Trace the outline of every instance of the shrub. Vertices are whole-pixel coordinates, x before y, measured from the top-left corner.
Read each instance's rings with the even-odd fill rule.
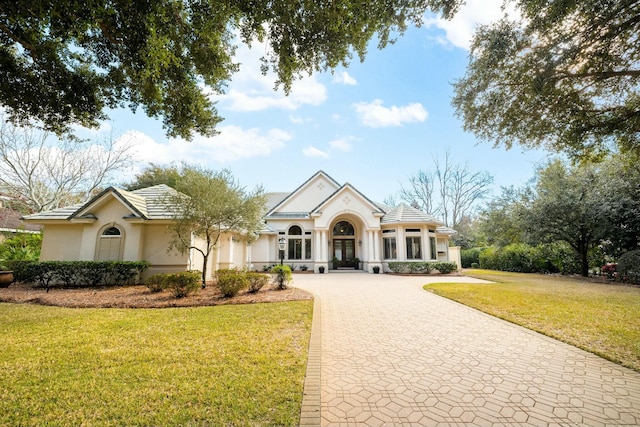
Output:
[[[282,290],[287,289],[289,284],[292,280],[292,272],[289,266],[285,265],[281,266],[277,265],[271,269],[272,279],[273,284],[274,288],[278,290]]]
[[[221,269],[216,272],[216,285],[224,297],[232,297],[238,294],[243,289],[247,288],[250,282],[245,272],[231,269]]]
[[[202,272],[193,270],[195,271],[189,271],[170,274],[166,275],[167,288],[170,289],[173,294],[176,298],[182,298],[198,291],[201,286],[201,280]]]
[[[478,263],[472,263],[471,266],[471,268],[477,269],[480,268],[480,264]]]
[[[122,286],[134,284],[141,273],[148,268],[149,263],[145,261],[136,262],[132,261],[103,262],[85,261],[46,261],[44,262],[29,262],[12,264],[23,270],[19,271],[19,281],[28,281],[40,286],[48,288],[52,285],[58,284],[69,287],[76,287],[106,285],[113,285]]]
[[[149,277],[145,280],[145,284],[151,292],[160,292],[167,288],[169,284],[167,278],[168,280],[168,274],[156,274]]]
[[[425,274],[430,273],[433,269],[434,263],[426,262],[388,262],[388,269],[395,273]]]
[[[246,272],[246,276],[248,280],[248,293],[256,293],[263,287],[268,284],[270,278],[267,275],[253,272]]]
[[[442,274],[448,274],[454,271],[457,271],[458,268],[456,263],[452,262],[436,262],[438,263],[433,263],[433,267],[437,270]]]
[[[472,248],[461,251],[461,264],[463,268],[467,268],[471,267],[473,268],[472,264],[477,263],[475,264],[480,264],[479,258],[482,251],[487,248]]]
[[[627,281],[634,284],[640,284],[640,250],[636,250],[623,253],[618,261],[618,272],[622,280]]]

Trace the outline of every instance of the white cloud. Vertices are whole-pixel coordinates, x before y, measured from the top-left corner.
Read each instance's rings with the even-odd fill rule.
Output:
[[[242,43],[238,46],[234,60],[240,63],[239,71],[233,75],[227,93],[223,95],[212,95],[215,100],[219,100],[225,106],[234,111],[259,111],[274,108],[288,110],[295,110],[304,105],[319,105],[325,102],[328,96],[326,87],[318,81],[315,75],[302,77],[292,83],[290,94],[286,96],[281,88],[276,93],[274,89],[277,76],[271,71],[264,76],[261,71],[260,56],[268,50],[267,44],[253,41],[251,48]]]
[[[304,149],[303,150],[303,154],[307,157],[314,157],[327,158],[329,157],[329,153],[325,151],[323,151],[313,146],[309,146]]]
[[[142,132],[130,131],[119,137],[133,142],[139,162],[165,164],[175,161],[184,161],[188,163],[205,164],[210,162],[224,163],[252,157],[267,156],[284,147],[286,142],[291,139],[291,134],[279,129],[273,129],[265,131],[256,128],[246,130],[236,126],[219,126],[220,134],[213,137],[196,136],[191,142],[181,139],[174,139],[161,143],[157,142]]]
[[[337,139],[329,142],[330,149],[333,150],[341,151],[346,152],[351,151],[352,147],[350,143],[348,142],[353,138],[340,138],[342,139]]]
[[[345,71],[341,71],[334,74],[334,76],[332,80],[333,83],[336,83],[348,85],[357,85],[357,81]]]
[[[460,9],[453,19],[447,20],[435,16],[431,16],[424,19],[424,22],[427,27],[435,27],[443,30],[446,34],[445,38],[438,38],[440,42],[468,50],[470,46],[472,38],[477,26],[491,23],[500,19],[506,12],[502,10],[503,0],[468,0]],[[517,19],[519,15],[512,4],[510,4],[506,11],[510,17]]]
[[[399,107],[393,106],[388,108],[383,106],[383,100],[376,99],[370,103],[362,102],[351,105],[355,110],[364,125],[375,128],[382,127],[401,126],[407,123],[423,122],[428,118],[428,113],[420,103],[414,103]]]

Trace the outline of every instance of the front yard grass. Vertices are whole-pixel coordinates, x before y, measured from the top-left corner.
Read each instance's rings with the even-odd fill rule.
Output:
[[[640,372],[640,288],[613,284],[603,284],[556,276],[501,272],[485,270],[466,270],[465,275],[497,282],[490,284],[451,283],[437,283],[424,286],[426,290],[560,340],[636,370]]]
[[[305,373],[313,303],[309,300],[283,303],[162,309],[76,309],[30,305],[0,304],[0,426],[79,426],[200,425],[223,426],[293,426],[298,424]]]

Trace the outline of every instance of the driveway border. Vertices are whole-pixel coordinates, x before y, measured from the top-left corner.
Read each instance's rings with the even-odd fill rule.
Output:
[[[304,384],[303,395],[300,417],[300,427],[317,427],[321,425],[321,341],[321,315],[320,298],[314,294],[314,302],[311,331],[308,352],[308,357],[306,373]]]

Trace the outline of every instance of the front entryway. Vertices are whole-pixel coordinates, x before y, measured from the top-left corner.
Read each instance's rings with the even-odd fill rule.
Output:
[[[338,259],[337,267],[356,267],[354,259],[355,257],[355,239],[334,239],[333,252],[333,258]]]
[[[356,252],[355,227],[348,221],[343,220],[336,223],[333,228],[332,233],[333,241],[332,258],[334,263],[333,268],[352,268],[357,267],[355,262]]]

